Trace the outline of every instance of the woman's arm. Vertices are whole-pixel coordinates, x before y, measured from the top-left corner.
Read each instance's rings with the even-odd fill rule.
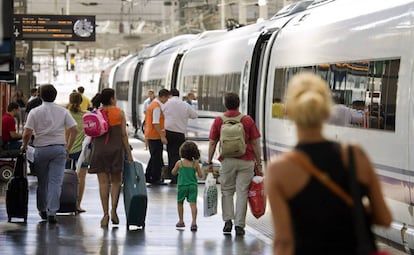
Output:
[[[368,194],[370,202],[368,208],[372,215],[372,219],[373,223],[379,225],[389,227],[392,221],[392,216],[389,209],[386,204],[384,198],[379,180],[377,175],[368,157],[365,153],[360,146],[354,145],[354,152],[357,169],[357,175],[359,180],[363,183],[367,185],[368,189]]]
[[[128,160],[129,162],[133,162],[133,159],[130,146],[128,140],[128,138],[126,130],[126,120],[124,112],[121,109],[121,137],[125,150],[127,154]]]
[[[273,255],[294,255],[294,243],[291,222],[291,218],[285,194],[284,193],[280,182],[281,178],[277,172],[285,167],[285,163],[280,160],[275,160],[269,164],[266,170],[265,186],[266,194],[268,198],[269,202],[271,208],[274,234],[273,245]]]

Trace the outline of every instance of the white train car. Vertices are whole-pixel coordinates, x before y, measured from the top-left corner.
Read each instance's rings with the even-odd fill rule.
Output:
[[[129,132],[137,136],[142,135],[139,131],[143,120],[143,102],[146,98],[146,90],[153,89],[156,93],[160,88],[169,87],[169,82],[171,74],[168,70],[171,63],[175,58],[174,49],[180,45],[188,42],[196,37],[196,35],[181,35],[148,47],[138,53],[130,56],[123,60],[121,64],[114,67],[114,73],[112,87],[116,92],[117,105],[123,109],[125,113]]]
[[[412,156],[413,144],[413,103],[411,95],[413,84],[413,30],[414,1],[377,1],[366,0],[364,1],[331,1],[316,8],[310,8],[294,18],[272,39],[272,48],[266,53],[269,60],[264,65],[268,67],[268,71],[262,78],[262,92],[263,104],[260,104],[260,113],[265,121],[262,128],[267,156],[290,149],[296,142],[294,126],[287,119],[272,117],[272,104],[283,95],[290,77],[295,73],[302,70],[309,70],[319,74],[328,81],[333,93],[340,93],[346,100],[346,104],[351,108],[355,102],[365,101],[362,105],[365,117],[364,123],[347,127],[327,125],[324,130],[331,139],[348,142],[356,142],[362,145],[369,155],[383,184],[384,192],[395,220],[389,230],[377,229],[379,234],[389,239],[413,249],[413,189],[414,161]],[[381,95],[375,100],[368,96],[375,93]]]
[[[385,196],[395,219],[390,229],[376,229],[378,234],[414,251],[413,197],[414,161],[411,156],[413,148],[413,102],[411,92],[413,87],[414,53],[410,47],[414,41],[414,1],[402,0],[367,0],[361,1],[339,0],[321,0],[295,8],[294,13],[287,12],[270,20],[212,36],[190,41],[164,51],[165,55],[148,53],[155,48],[149,48],[138,54],[141,58],[141,73],[137,72],[137,62],[128,67],[134,75],[125,76],[124,80],[129,82],[128,100],[130,100],[133,87],[142,93],[135,97],[141,105],[144,98],[143,90],[176,87],[183,95],[194,90],[197,95],[199,119],[189,121],[188,139],[208,140],[208,135],[213,119],[225,110],[221,100],[224,93],[230,91],[238,92],[241,99],[241,111],[250,115],[254,118],[262,134],[261,142],[264,160],[268,160],[274,155],[291,149],[296,143],[294,125],[283,116],[283,102],[279,102],[284,95],[289,78],[297,72],[305,70],[317,73],[327,80],[334,95],[339,95],[347,106],[361,114],[361,120],[346,126],[326,125],[324,132],[332,139],[345,142],[356,142],[362,145],[370,157],[381,180]],[[201,145],[202,161],[207,155],[207,149]],[[114,84],[123,80],[115,79]]]

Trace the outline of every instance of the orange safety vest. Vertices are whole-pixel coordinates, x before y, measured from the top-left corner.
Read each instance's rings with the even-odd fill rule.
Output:
[[[164,129],[164,125],[165,119],[164,115],[161,109],[161,104],[160,106],[159,102],[154,100],[148,107],[145,116],[145,138],[154,140],[161,139],[160,135],[158,133],[155,128],[153,124],[153,112],[155,108],[159,107],[161,112],[160,117],[160,126],[162,130]]]

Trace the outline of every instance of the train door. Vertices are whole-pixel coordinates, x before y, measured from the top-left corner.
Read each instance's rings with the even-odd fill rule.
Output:
[[[256,124],[261,132],[262,136],[262,142],[265,141],[265,135],[264,128],[265,120],[260,114],[260,104],[264,104],[263,96],[264,94],[262,90],[264,90],[266,86],[262,81],[262,78],[267,76],[267,67],[266,63],[269,62],[265,59],[266,53],[265,55],[269,40],[274,32],[274,30],[269,30],[262,33],[259,37],[256,43],[253,53],[250,70],[251,70],[249,80],[248,98],[248,102],[247,113],[255,120]],[[266,153],[263,151],[262,155],[266,158]],[[262,146],[263,150],[265,151],[265,146]]]
[[[174,61],[172,72],[171,81],[171,88],[177,88],[177,84],[178,72],[179,68],[183,55],[184,54],[178,54]]]
[[[137,133],[143,121],[140,117],[141,116],[139,107],[142,96],[142,88],[140,85],[140,76],[143,64],[142,62],[138,62],[134,73],[132,91],[131,105],[132,111],[132,122],[134,126],[135,130],[135,135],[137,135]]]

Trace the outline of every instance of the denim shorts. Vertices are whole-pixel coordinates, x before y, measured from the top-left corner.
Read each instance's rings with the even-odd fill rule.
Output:
[[[66,163],[65,169],[69,169],[76,170],[76,166],[81,153],[81,151],[73,153],[71,153],[69,155],[69,159],[71,160],[67,160]],[[83,168],[87,168],[88,166],[88,164],[82,163],[81,166]]]

